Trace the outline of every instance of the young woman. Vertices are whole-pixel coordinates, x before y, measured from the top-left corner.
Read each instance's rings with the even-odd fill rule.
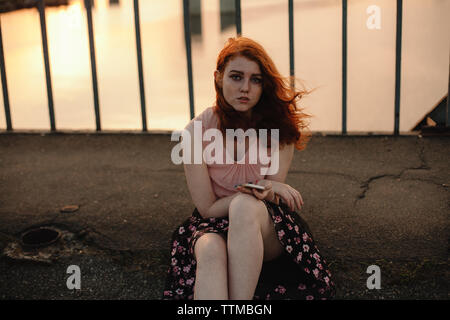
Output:
[[[195,151],[195,128],[200,126],[193,121],[201,121],[201,132],[211,129],[219,130],[225,138],[228,129],[256,130],[258,142],[261,138],[259,129],[279,129],[278,170],[270,175],[262,175],[263,162],[258,158],[256,163],[249,161],[255,149],[250,148],[251,139],[246,136],[245,153],[237,153],[239,142],[231,140],[234,146],[226,145],[226,140],[210,142],[226,148],[215,148],[218,158],[232,157],[233,163],[204,161],[200,164],[184,164],[186,180],[195,208],[191,217],[175,230],[172,239],[171,259],[163,299],[325,299],[334,296],[334,286],[325,260],[319,252],[306,223],[296,212],[302,208],[303,200],[299,191],[284,183],[296,148],[302,151],[309,137],[303,133],[306,115],[297,108],[297,102],[305,92],[293,90],[286,79],[281,76],[263,47],[253,40],[243,37],[229,39],[219,55],[215,73],[216,103],[191,121],[185,129],[189,133],[192,155]],[[265,190],[259,190],[234,186],[250,182],[262,186]],[[273,145],[269,143],[265,151],[273,155]],[[202,152],[209,143],[202,140]]]

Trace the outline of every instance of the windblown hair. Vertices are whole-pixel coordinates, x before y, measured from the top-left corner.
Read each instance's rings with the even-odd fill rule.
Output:
[[[252,108],[252,117],[250,120],[246,119],[230,105],[226,102],[221,85],[215,80],[216,100],[214,110],[219,119],[219,128],[224,134],[226,129],[234,129],[241,128],[245,130],[249,128],[260,129],[279,129],[279,140],[280,146],[293,143],[298,150],[303,150],[311,136],[306,121],[310,116],[302,112],[302,109],[296,105],[303,95],[311,93],[305,90],[297,91],[291,87],[290,82],[293,78],[281,76],[272,60],[261,45],[251,39],[244,37],[238,37],[236,38],[229,38],[226,44],[218,56],[216,70],[220,73],[219,77],[223,79],[225,67],[230,60],[238,56],[243,56],[255,62],[259,65],[262,75],[262,92],[261,97],[257,104]]]

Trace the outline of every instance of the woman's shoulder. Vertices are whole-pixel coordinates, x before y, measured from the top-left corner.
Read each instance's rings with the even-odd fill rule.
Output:
[[[202,127],[204,129],[215,128],[217,127],[218,119],[216,114],[214,110],[214,106],[212,106],[207,108],[194,118],[188,123],[185,129],[189,129],[188,128],[193,126],[194,125],[194,121],[201,121]]]

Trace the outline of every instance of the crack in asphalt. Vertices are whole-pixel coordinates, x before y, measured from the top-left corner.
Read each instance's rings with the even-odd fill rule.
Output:
[[[334,175],[343,177],[353,181],[360,182],[360,181],[357,177],[347,174],[338,172],[326,171],[328,172],[313,171],[293,170],[291,172],[291,170],[287,173],[290,174],[302,174],[329,175]]]
[[[398,174],[384,174],[373,176],[366,180],[362,182],[360,187],[364,190],[355,198],[354,205],[360,200],[364,199],[369,188],[371,183],[376,180],[387,177],[392,177],[393,179],[397,179],[401,178],[404,173],[409,170],[430,170],[431,168],[427,163],[425,156],[425,147],[424,142],[420,139],[418,139],[416,145],[419,147],[418,156],[421,162],[419,166],[414,167],[410,167],[402,169]],[[428,182],[432,181],[421,179],[407,179],[410,180],[414,180]],[[434,182],[432,183],[442,186],[441,184]]]

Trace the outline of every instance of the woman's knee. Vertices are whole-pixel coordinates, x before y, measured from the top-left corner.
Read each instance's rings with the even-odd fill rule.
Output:
[[[204,265],[218,263],[227,263],[227,254],[226,241],[221,235],[213,233],[206,233],[199,238],[196,242],[194,248],[194,252],[198,265]]]
[[[263,202],[255,198],[254,196],[245,194],[240,194],[233,199],[230,204],[229,208],[229,212],[230,228],[234,226],[240,226],[245,227],[256,226],[260,227],[263,219],[267,216],[267,210]]]

